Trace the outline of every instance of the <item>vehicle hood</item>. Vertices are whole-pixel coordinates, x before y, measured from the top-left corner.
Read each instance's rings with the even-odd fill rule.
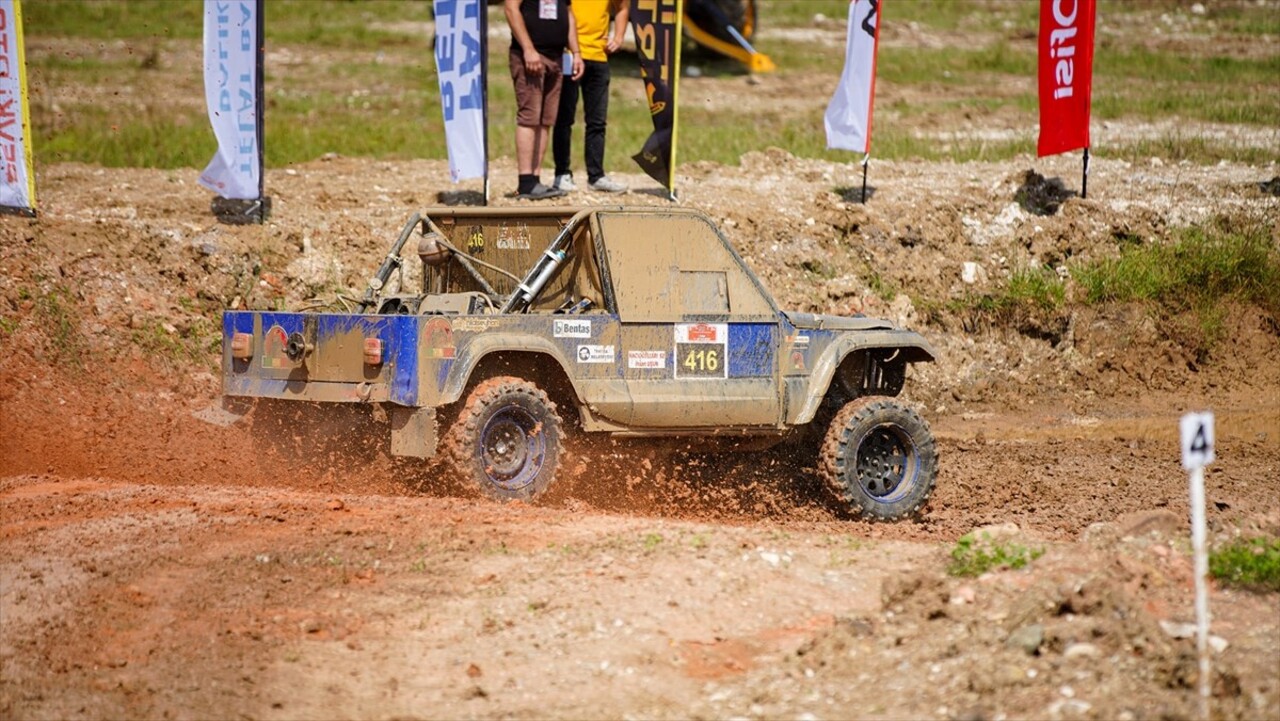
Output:
[[[864,316],[847,317],[843,316],[787,311],[782,313],[792,325],[799,329],[844,330],[864,330],[893,329],[894,325],[887,320]]]

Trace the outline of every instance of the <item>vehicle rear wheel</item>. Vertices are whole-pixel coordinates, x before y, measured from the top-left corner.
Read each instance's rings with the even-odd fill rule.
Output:
[[[884,396],[868,396],[849,402],[837,413],[828,430],[821,452],[820,472],[828,487],[853,510],[877,520],[893,521],[915,514],[922,508],[933,490],[936,476],[937,458],[934,438],[926,422],[910,407]]]
[[[559,456],[561,439],[561,421],[546,393],[532,383],[509,375],[484,380],[471,391],[457,419],[443,438],[444,450],[455,469],[477,482],[482,492],[495,499],[532,501],[545,492],[554,479]]]

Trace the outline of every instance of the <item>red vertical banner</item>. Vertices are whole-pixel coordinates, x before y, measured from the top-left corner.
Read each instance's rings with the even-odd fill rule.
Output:
[[[1089,131],[1095,20],[1095,0],[1041,0],[1040,25],[1038,44],[1038,74],[1040,131],[1038,143],[1038,157],[1090,147]]]

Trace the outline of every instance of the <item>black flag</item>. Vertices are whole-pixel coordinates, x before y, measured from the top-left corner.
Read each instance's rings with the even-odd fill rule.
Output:
[[[630,16],[647,97],[655,130],[646,141],[641,151],[632,157],[647,174],[674,193],[674,177],[676,134],[676,94],[679,72],[680,24],[680,0],[631,0]]]

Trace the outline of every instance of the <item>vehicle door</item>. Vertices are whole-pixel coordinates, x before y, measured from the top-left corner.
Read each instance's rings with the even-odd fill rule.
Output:
[[[630,424],[637,427],[690,428],[721,426],[776,426],[781,418],[780,388],[777,379],[778,313],[758,281],[706,217],[692,212],[652,211],[602,212],[598,217],[607,270],[621,324],[619,358],[631,400]]]

